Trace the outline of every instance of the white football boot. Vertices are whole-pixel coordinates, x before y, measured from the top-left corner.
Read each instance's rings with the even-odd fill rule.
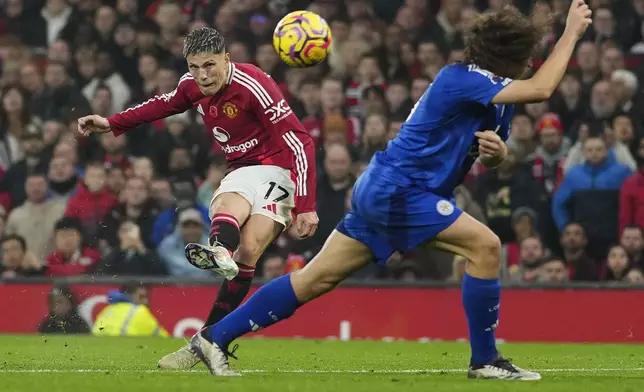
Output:
[[[187,370],[193,367],[201,361],[193,351],[190,344],[187,344],[178,350],[165,356],[158,361],[158,367],[164,369],[183,370]]]
[[[208,341],[202,334],[203,329],[192,337],[191,344],[191,349],[206,366],[212,375],[217,376],[240,376],[240,374],[230,369],[229,364],[228,357],[234,355],[220,348],[216,343]]]
[[[524,370],[512,364],[510,360],[504,358],[499,354],[491,363],[480,366],[470,366],[468,370],[468,378],[477,379],[519,380],[528,381],[536,381],[541,379],[541,375],[535,372]]]
[[[217,243],[212,246],[207,246],[196,243],[188,243],[185,248],[185,253],[186,257],[191,264],[203,270],[213,270],[228,280],[232,280],[239,272],[239,268],[226,248]]]

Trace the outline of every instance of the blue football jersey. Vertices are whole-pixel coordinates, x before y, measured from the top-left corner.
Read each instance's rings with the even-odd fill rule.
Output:
[[[478,156],[478,140],[473,134],[478,131],[495,130],[504,141],[509,137],[513,105],[500,105],[490,104],[493,97],[513,80],[495,75],[472,64],[455,64],[444,67],[439,73],[434,81],[417,102],[401,128],[397,137],[390,141],[385,151],[378,152],[373,160],[373,164],[393,167],[414,185],[422,187],[438,195],[449,197],[456,186],[460,184]]]

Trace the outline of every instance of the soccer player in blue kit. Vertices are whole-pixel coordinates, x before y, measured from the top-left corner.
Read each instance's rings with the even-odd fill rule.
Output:
[[[500,355],[495,344],[495,329],[498,324],[500,294],[499,273],[501,246],[499,239],[491,230],[456,207],[451,193],[459,185],[475,160],[479,159],[488,168],[496,167],[505,159],[506,145],[514,103],[548,100],[562,78],[577,41],[591,22],[591,11],[583,0],[573,0],[568,14],[566,29],[549,58],[530,79],[518,80],[527,68],[534,50],[542,40],[544,27],[512,7],[479,16],[466,47],[465,62],[444,67],[431,85],[415,105],[397,137],[388,144],[386,150],[376,154],[367,169],[354,186],[351,209],[327,240],[321,251],[304,269],[274,280],[265,285],[244,304],[214,325],[203,329],[192,338],[191,348],[214,375],[238,375],[228,366],[229,344],[238,337],[290,317],[299,306],[329,291],[354,272],[373,261],[384,264],[393,252],[425,246],[462,255],[468,262],[462,285],[462,299],[470,332],[471,358],[468,373],[469,378],[524,380],[540,380],[540,374],[519,368]]]

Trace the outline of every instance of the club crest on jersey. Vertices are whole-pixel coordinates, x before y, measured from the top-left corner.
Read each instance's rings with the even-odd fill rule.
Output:
[[[236,117],[237,116],[239,111],[238,107],[234,104],[230,102],[225,102],[222,107],[224,114],[228,117],[232,119]]]
[[[216,106],[210,106],[209,109],[209,115],[212,117],[217,117],[218,112]]]
[[[454,210],[454,208],[453,204],[446,200],[441,200],[437,202],[436,208],[439,214],[444,216],[448,216],[452,214]]]
[[[225,143],[229,141],[230,139],[230,134],[224,129],[220,127],[216,126],[212,129],[212,132],[216,140],[221,143]]]

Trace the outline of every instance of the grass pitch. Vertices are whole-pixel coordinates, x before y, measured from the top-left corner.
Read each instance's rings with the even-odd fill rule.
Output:
[[[240,340],[239,361],[231,360],[232,366],[243,373],[242,378],[212,378],[201,363],[190,371],[179,372],[158,370],[155,365],[159,358],[181,346],[182,341],[156,338],[115,338],[28,336],[0,336],[0,391],[41,391],[54,392],[151,391],[155,392],[174,391],[271,391],[275,392],[342,391],[360,392],[391,391],[473,391],[624,392],[638,392],[644,390],[644,345],[620,345],[502,344],[500,349],[520,366],[542,372],[543,380],[535,382],[467,380],[465,370],[469,356],[469,346],[459,343],[369,342],[365,341],[347,342],[292,340]]]

